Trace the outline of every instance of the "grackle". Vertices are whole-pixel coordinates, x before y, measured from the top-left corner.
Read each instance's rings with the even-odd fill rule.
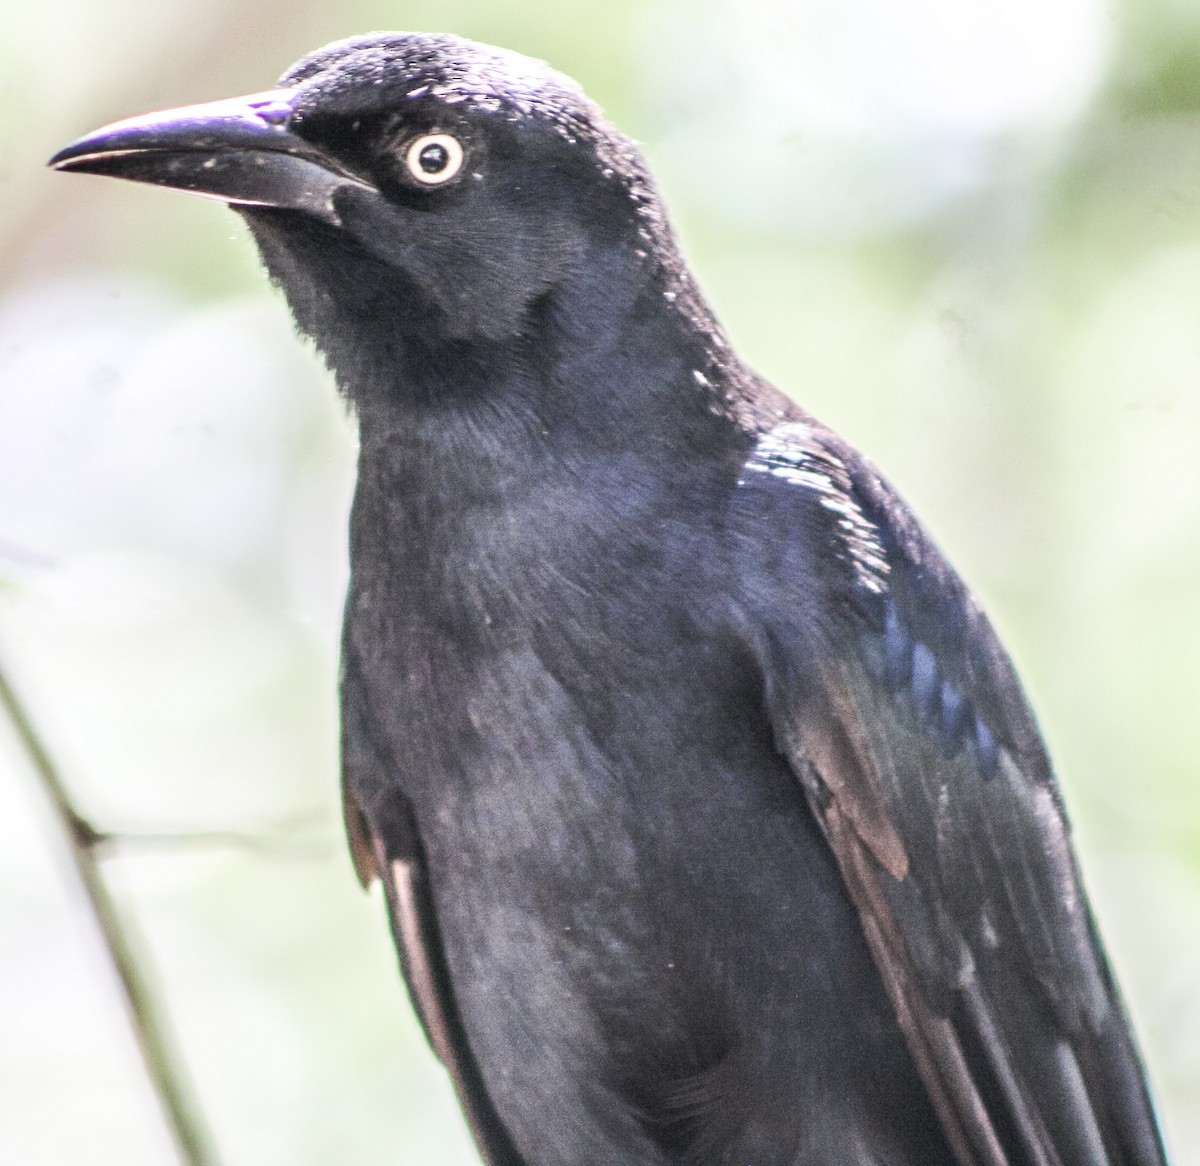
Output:
[[[1138,1056],[1082,890],[1052,769],[1012,666],[979,607],[898,496],[861,454],[754,374],[735,355],[683,262],[643,158],[571,81],[529,58],[444,35],[377,34],[337,43],[300,60],[270,92],[137,117],[99,130],[59,152],[53,166],[170,186],[225,201],[242,215],[301,329],[317,342],[357,416],[361,443],[341,672],[345,817],[358,876],[383,881],[401,966],[430,1042],[447,1069],[489,1166],[1149,1166],[1166,1162]]]

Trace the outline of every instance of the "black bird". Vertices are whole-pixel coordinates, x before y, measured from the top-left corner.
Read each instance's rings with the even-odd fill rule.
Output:
[[[484,1158],[492,1166],[747,1166],[1149,1166],[1166,1161],[1140,1064],[1079,880],[1052,768],[1011,664],[980,609],[901,500],[862,455],[759,378],[736,357],[685,267],[642,157],[570,80],[530,59],[448,36],[379,34],[337,43],[302,59],[269,93],[134,118],[102,129],[59,152],[52,165],[170,186],[224,200],[242,214],[300,326],[320,347],[358,417],[361,440],[342,666],[345,813],[359,877],[383,880],[403,972],[431,1043],[449,1071]]]

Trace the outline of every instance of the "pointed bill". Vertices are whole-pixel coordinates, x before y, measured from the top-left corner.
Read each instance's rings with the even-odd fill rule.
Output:
[[[251,95],[152,113],[116,122],[87,135],[59,151],[48,163],[56,169],[106,175],[169,187],[237,206],[256,206],[298,210],[338,226],[335,195],[349,185],[374,190],[373,185],[291,130],[294,92],[286,88]]]

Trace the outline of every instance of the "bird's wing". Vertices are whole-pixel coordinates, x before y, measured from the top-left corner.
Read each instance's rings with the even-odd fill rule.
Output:
[[[805,419],[763,433],[746,465],[734,504],[748,580],[746,603],[764,673],[774,731],[836,858],[918,1069],[961,1166],[1162,1166],[1165,1158],[1132,1038],[1089,913],[1050,766],[1011,664],[977,605],[893,492],[863,460],[831,433]],[[778,602],[802,578],[809,592]],[[774,544],[753,534],[765,528],[780,533]]]
[[[418,830],[410,805],[395,783],[396,764],[376,729],[367,687],[360,675],[354,653],[347,643],[343,656],[342,689],[343,808],[351,853],[359,879],[365,887],[378,877],[385,890],[390,922],[405,981],[431,1047],[448,1072],[485,1166],[523,1166],[492,1106],[468,1046],[457,1011],[443,953]]]

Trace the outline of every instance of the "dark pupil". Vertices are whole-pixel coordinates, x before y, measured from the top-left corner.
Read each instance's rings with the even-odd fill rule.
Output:
[[[450,161],[448,149],[440,144],[430,144],[421,149],[418,155],[418,164],[425,173],[435,174],[440,172],[446,168]]]

